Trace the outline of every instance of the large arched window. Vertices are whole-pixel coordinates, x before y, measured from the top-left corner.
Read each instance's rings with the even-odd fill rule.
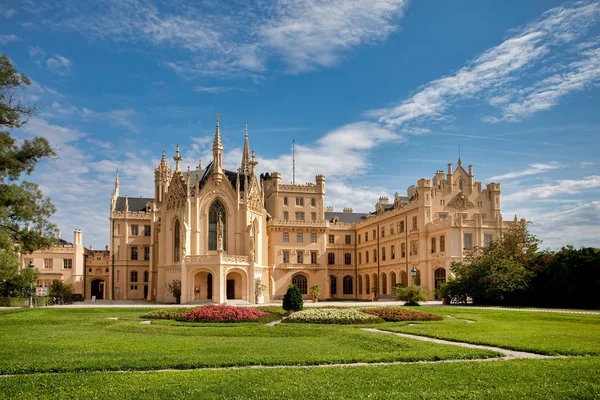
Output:
[[[407,287],[408,285],[408,276],[406,272],[404,271],[402,271],[401,274],[401,283],[403,287]]]
[[[292,277],[292,284],[296,286],[300,291],[301,294],[306,295],[307,293],[307,277],[301,274],[297,274]]]
[[[353,293],[353,281],[351,276],[348,275],[343,278],[343,294],[346,295],[352,295]]]
[[[362,295],[363,292],[362,287],[362,276],[360,275],[358,275],[358,294],[361,295]]]
[[[330,294],[333,295],[337,295],[337,280],[335,276],[330,276]]]
[[[372,284],[373,288],[377,288],[378,291],[379,289],[379,293],[381,293],[380,289],[381,289],[379,285],[378,279],[378,275],[374,273],[373,275],[372,273]]]
[[[223,250],[226,251],[227,247],[226,243],[227,234],[227,230],[226,211],[221,201],[216,199],[212,204],[209,210],[209,250],[218,250],[218,221],[220,220],[222,224]]]
[[[413,284],[416,286],[421,286],[421,274],[419,269],[416,269],[416,274],[413,280]]]
[[[436,299],[440,297],[438,292],[440,288],[446,281],[446,270],[443,268],[439,268],[434,271],[434,275],[435,295]]]
[[[174,262],[179,262],[180,260],[181,242],[181,234],[180,223],[178,219],[176,219],[174,224],[173,227],[173,259]]]
[[[365,290],[367,295],[370,294],[370,278],[368,274],[366,274],[365,277]]]
[[[382,273],[381,276],[381,293],[383,294],[387,294],[387,275],[384,273]]]
[[[395,272],[391,272],[390,275],[391,286],[392,290],[396,286],[397,282],[397,277]]]
[[[463,180],[461,179],[460,178],[458,183],[459,185],[459,190],[461,190],[462,192],[463,188]]]

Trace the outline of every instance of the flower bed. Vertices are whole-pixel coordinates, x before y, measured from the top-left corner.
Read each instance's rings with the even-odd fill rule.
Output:
[[[199,322],[238,322],[255,321],[260,317],[268,313],[255,308],[245,307],[239,307],[223,305],[209,305],[205,306],[199,307],[183,315],[180,320],[184,321]]]
[[[304,323],[327,324],[362,324],[383,322],[381,318],[361,312],[356,309],[344,308],[312,308],[297,312],[295,312],[282,321],[288,323]]]
[[[181,307],[179,308],[161,308],[153,310],[149,312],[142,316],[142,318],[149,319],[164,319],[168,320],[173,319],[180,319],[183,315],[188,313],[196,309],[196,307]]]
[[[381,318],[386,321],[436,321],[444,319],[436,314],[426,312],[422,312],[401,307],[378,307],[376,308],[364,308],[360,309],[363,313],[367,313]]]

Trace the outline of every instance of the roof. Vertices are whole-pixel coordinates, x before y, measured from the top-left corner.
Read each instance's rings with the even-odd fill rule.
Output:
[[[145,212],[147,208],[147,204],[154,201],[154,198],[134,197],[127,197],[128,201],[128,210],[131,212],[141,212],[139,211]],[[118,197],[116,203],[115,207],[115,211],[120,212],[125,211],[125,201],[126,197]]]
[[[350,224],[354,223],[358,223],[366,220],[369,214],[365,213],[335,212],[325,212],[325,220],[331,221],[335,217],[339,218],[337,222]]]
[[[198,183],[201,189],[206,183],[210,175],[213,165],[212,160],[204,169],[199,171],[201,177]],[[238,172],[235,172],[223,169],[224,174],[230,182],[235,190],[236,186]],[[243,191],[245,190],[245,174],[239,172],[240,180],[240,190]]]

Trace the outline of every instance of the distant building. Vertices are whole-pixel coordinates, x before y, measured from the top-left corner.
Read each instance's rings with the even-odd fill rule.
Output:
[[[301,184],[282,183],[278,171],[257,176],[254,152],[250,153],[247,131],[241,163],[237,171],[224,170],[222,165],[223,149],[218,118],[211,161],[205,168],[200,164],[193,170],[182,171],[179,145],[176,150],[174,172],[169,165],[164,151],[160,163],[155,169],[155,198],[120,197],[118,173],[110,207],[110,251],[86,253],[80,244],[75,245],[72,259],[77,272],[62,278],[85,283],[86,298],[123,299],[144,299],[160,302],[175,302],[165,287],[172,281],[179,280],[182,286],[181,303],[254,301],[254,287],[256,278],[269,288],[258,302],[281,299],[290,284],[296,284],[305,296],[312,285],[320,285],[322,298],[371,299],[375,287],[382,298],[393,298],[392,289],[396,284],[424,286],[433,299],[439,286],[449,278],[451,262],[461,260],[465,251],[480,246],[487,246],[501,235],[503,230],[521,221],[504,221],[500,212],[500,184],[476,182],[472,165],[465,170],[460,159],[455,170],[450,163],[446,173],[439,171],[430,179],[419,179],[416,186],[407,188],[407,196],[381,197],[371,213],[356,213],[349,207],[338,213],[326,205],[326,178],[321,175],[316,176],[315,183]],[[88,260],[85,277],[81,273],[85,255]],[[41,255],[35,264],[43,271]]]

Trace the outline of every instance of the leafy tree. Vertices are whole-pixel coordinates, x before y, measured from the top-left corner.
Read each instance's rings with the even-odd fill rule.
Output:
[[[427,292],[423,287],[419,286],[410,286],[406,287],[396,286],[396,290],[397,299],[406,302],[405,305],[410,306],[419,306],[419,302],[424,302],[428,300]]]
[[[258,299],[260,298],[267,288],[267,286],[263,284],[262,285],[262,280],[259,278],[255,278],[254,284],[255,294],[255,302],[258,303]]]
[[[0,55],[0,251],[18,254],[28,254],[38,249],[51,246],[54,242],[56,227],[48,220],[55,213],[55,208],[48,198],[44,198],[37,184],[20,180],[22,173],[32,174],[37,163],[42,159],[54,157],[55,153],[46,139],[42,137],[37,137],[31,140],[13,137],[10,132],[23,126],[35,112],[35,107],[24,102],[22,98],[22,89],[31,83],[26,76],[17,72],[6,55]],[[0,259],[0,269],[13,270],[13,263],[5,259]]]
[[[284,310],[291,311],[299,311],[303,309],[303,302],[302,295],[298,287],[294,285],[290,285],[283,299],[283,304],[282,306]]]
[[[40,272],[35,269],[25,268],[20,273],[16,273],[8,279],[0,281],[0,297],[5,297],[26,298],[30,296],[31,284],[36,282]]]
[[[179,304],[181,299],[181,281],[179,280],[174,280],[165,285],[168,293],[172,295],[176,299],[176,303]]]
[[[50,297],[54,297],[65,300],[66,299],[70,299],[73,293],[73,287],[70,283],[66,283],[62,281],[56,280],[52,282],[50,287],[49,294]]]
[[[536,237],[528,233],[526,224],[517,224],[504,232],[502,237],[495,241],[487,248],[477,248],[468,254],[463,262],[452,262],[451,267],[456,278],[448,283],[448,289],[452,296],[464,299],[471,297],[475,303],[488,304],[507,302],[518,294],[525,292],[533,275],[538,256],[537,252],[539,241]]]

